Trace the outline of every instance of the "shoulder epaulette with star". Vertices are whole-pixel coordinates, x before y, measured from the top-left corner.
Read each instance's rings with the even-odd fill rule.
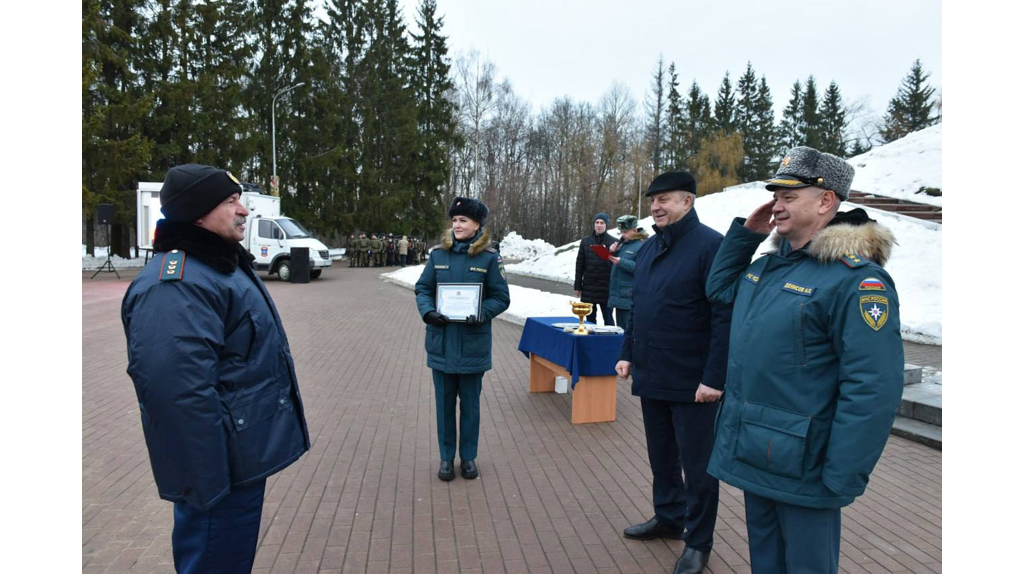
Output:
[[[182,279],[186,255],[184,251],[176,249],[165,254],[161,266],[159,280],[166,281],[178,280]]]
[[[869,264],[871,261],[856,253],[846,253],[840,258],[849,268],[858,268]]]

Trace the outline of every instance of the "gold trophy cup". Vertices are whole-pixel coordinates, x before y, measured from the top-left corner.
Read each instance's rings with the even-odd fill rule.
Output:
[[[585,327],[584,322],[584,318],[593,312],[593,303],[571,302],[573,315],[578,316],[580,323],[578,328],[572,332],[576,334],[586,335],[588,332]]]

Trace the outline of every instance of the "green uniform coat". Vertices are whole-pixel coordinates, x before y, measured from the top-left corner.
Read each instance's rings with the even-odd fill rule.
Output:
[[[490,244],[490,231],[485,229],[468,242],[456,242],[450,232],[441,245],[432,251],[425,267],[415,287],[417,305],[421,317],[436,309],[436,287],[438,283],[483,283],[481,323],[474,325],[452,322],[443,327],[426,324],[425,346],[428,356],[428,367],[448,373],[471,373],[484,372],[491,369],[491,321],[509,307],[510,301],[509,289],[500,255]]]
[[[804,248],[794,251],[786,239],[777,242],[778,251],[750,260],[767,236],[745,229],[742,218],[735,219],[721,246],[707,280],[707,296],[716,303],[733,305],[727,380],[708,472],[721,480],[752,494],[791,504],[816,508],[841,508],[862,494],[886,443],[902,395],[904,360],[899,317],[899,301],[892,278],[882,269],[894,241],[890,232],[864,216],[852,226],[842,213]]]

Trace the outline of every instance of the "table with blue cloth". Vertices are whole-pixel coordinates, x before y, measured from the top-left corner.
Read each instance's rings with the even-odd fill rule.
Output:
[[[555,390],[555,376],[563,376],[570,380],[573,391],[571,420],[573,424],[614,421],[616,417],[616,378],[615,367],[623,339],[622,334],[599,334],[575,335],[554,327],[555,323],[579,323],[577,317],[530,317],[526,321],[518,347],[530,360],[530,392],[551,392]]]

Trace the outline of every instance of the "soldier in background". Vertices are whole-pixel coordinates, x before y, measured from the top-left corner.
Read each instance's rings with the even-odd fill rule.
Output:
[[[365,233],[361,233],[356,245],[357,251],[357,267],[367,267],[367,254],[368,244]]]
[[[349,268],[355,267],[357,264],[357,241],[354,233],[349,235],[349,237],[346,249],[346,257],[349,262]]]

